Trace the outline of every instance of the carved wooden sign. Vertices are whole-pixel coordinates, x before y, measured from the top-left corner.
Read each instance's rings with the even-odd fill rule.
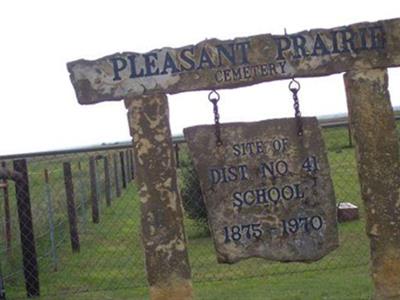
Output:
[[[276,35],[266,34],[223,41],[213,39],[176,49],[170,48],[157,49],[143,54],[132,52],[118,53],[92,61],[86,60],[79,60],[68,63],[68,69],[80,104],[88,104],[110,100],[118,100],[128,97],[165,93],[173,94],[186,91],[231,88],[250,85],[266,81],[295,77],[327,75],[357,69],[400,66],[400,18],[372,23],[362,23],[330,29],[318,29],[287,35]]]
[[[183,130],[198,174],[207,209],[209,223],[212,233],[219,263],[233,263],[247,257],[259,257],[282,261],[311,261],[319,259],[338,246],[335,198],[323,141],[316,118],[303,118],[303,136],[297,136],[297,124],[295,119],[284,119],[270,120],[251,123],[230,123],[221,125],[222,146],[216,146],[215,129],[213,125],[196,126]]]

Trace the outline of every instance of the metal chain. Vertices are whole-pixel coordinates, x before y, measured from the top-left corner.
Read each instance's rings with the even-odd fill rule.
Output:
[[[295,112],[295,117],[297,122],[297,126],[298,132],[297,131],[298,136],[302,136],[303,134],[303,126],[302,122],[300,109],[299,104],[299,100],[297,95],[299,90],[300,90],[300,83],[293,78],[292,79],[289,84],[289,90],[292,92],[293,96],[294,103],[293,105]]]
[[[217,146],[221,146],[223,144],[221,138],[221,134],[220,121],[219,123],[220,116],[218,110],[218,106],[217,104],[220,99],[220,97],[219,93],[214,90],[213,90],[209,93],[208,97],[209,101],[213,104],[213,110],[214,116],[215,130],[216,144]]]

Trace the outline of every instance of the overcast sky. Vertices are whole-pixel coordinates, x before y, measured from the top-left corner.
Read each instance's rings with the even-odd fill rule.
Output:
[[[148,1],[103,1],[99,0],[33,1],[4,0],[0,2],[1,116],[0,154],[6,154],[57,149],[130,140],[126,112],[122,102],[111,102],[85,106],[78,105],[65,63],[81,58],[92,59],[122,51],[145,52],[166,46],[179,47],[197,43],[207,38],[231,39],[265,33],[282,34],[285,28],[289,34],[308,29],[319,28],[329,28],[361,22],[400,17],[400,2],[393,0],[365,1],[232,1],[203,0],[199,1],[158,0]],[[287,87],[289,81],[279,81],[233,90],[221,90],[220,113],[222,122],[269,119],[293,115],[291,95]],[[322,115],[346,112],[346,103],[342,74],[332,76],[300,80],[302,88],[299,94],[302,115]],[[180,134],[183,127],[213,122],[212,107],[207,99],[208,91],[177,94],[169,97],[171,125],[174,134]],[[400,105],[400,69],[389,69],[390,89],[393,105]]]

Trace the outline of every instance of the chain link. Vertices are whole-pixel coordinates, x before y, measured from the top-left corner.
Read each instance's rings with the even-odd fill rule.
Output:
[[[223,143],[222,144],[221,133],[221,128],[220,123],[219,121],[220,117],[218,109],[218,101],[220,100],[220,96],[219,93],[214,90],[213,90],[209,93],[208,97],[209,101],[213,104],[213,110],[214,116],[215,130],[216,144],[217,146],[221,146]]]
[[[293,95],[293,99],[294,103],[293,105],[295,112],[295,117],[297,122],[298,132],[297,131],[298,136],[302,136],[303,134],[303,126],[302,122],[300,109],[298,95],[297,95],[300,89],[300,83],[293,78],[289,84],[289,89],[292,93]]]

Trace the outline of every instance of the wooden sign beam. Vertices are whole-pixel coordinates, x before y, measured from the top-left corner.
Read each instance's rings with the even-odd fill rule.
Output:
[[[199,43],[175,49],[165,48],[154,50],[143,54],[132,52],[118,53],[92,61],[86,60],[79,60],[68,63],[68,70],[80,104],[89,104],[111,100],[120,100],[127,97],[158,94],[172,94],[188,91],[232,88],[252,85],[258,83],[294,77],[307,77],[328,75],[358,69],[383,68],[400,66],[400,18],[369,23],[362,23],[330,29],[316,29],[288,35],[275,35],[267,34],[222,41],[215,39],[206,40]]]

